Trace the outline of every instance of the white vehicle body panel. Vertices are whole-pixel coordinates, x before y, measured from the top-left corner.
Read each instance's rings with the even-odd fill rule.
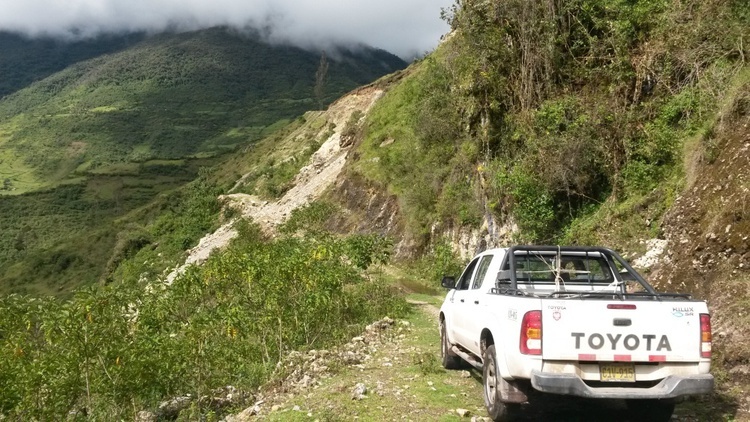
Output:
[[[706,303],[677,295],[633,294],[625,293],[624,278],[612,257],[612,272],[604,268],[609,256],[604,252],[593,252],[550,255],[540,265],[527,251],[526,262],[516,263],[516,277],[541,278],[552,272],[555,276],[554,281],[516,282],[515,289],[503,290],[508,283],[499,278],[507,272],[509,253],[519,256],[515,249],[493,249],[477,255],[456,282],[456,288],[449,291],[440,311],[450,343],[481,361],[484,339],[495,345],[497,370],[502,378],[508,381],[531,381],[535,388],[547,391],[593,397],[627,397],[650,398],[649,391],[657,398],[703,393],[713,386],[713,378],[709,375],[710,357],[701,356],[702,347],[710,349],[701,339],[701,314],[708,314]],[[521,334],[524,315],[534,311],[541,313],[541,354],[524,354],[521,350]],[[602,367],[620,364],[632,369],[635,378],[627,383],[608,384],[598,388],[604,377]],[[644,388],[640,391],[628,387],[637,383],[659,383],[652,389]],[[564,269],[560,266],[566,257],[575,259],[576,268]],[[564,290],[565,294],[549,296],[550,292]],[[565,387],[558,387],[557,381],[564,382]]]

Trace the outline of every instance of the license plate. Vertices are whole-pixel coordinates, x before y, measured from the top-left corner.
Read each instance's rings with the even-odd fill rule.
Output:
[[[600,380],[606,382],[635,382],[635,372],[634,365],[629,363],[613,363],[609,364],[600,364]]]

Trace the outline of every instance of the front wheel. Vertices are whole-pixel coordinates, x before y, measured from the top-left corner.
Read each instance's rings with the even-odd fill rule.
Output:
[[[500,400],[499,386],[504,382],[497,370],[495,348],[494,344],[487,347],[483,354],[483,375],[484,397],[485,405],[490,418],[494,421],[506,421],[513,420],[517,415],[520,409],[520,405],[515,403],[505,403]]]
[[[458,369],[462,366],[462,361],[459,356],[454,354],[451,350],[451,346],[448,339],[446,332],[445,321],[441,321],[440,327],[441,329],[441,354],[442,366],[446,369]]]
[[[670,399],[630,399],[625,401],[628,409],[634,419],[640,421],[658,422],[669,421],[674,411],[675,405],[675,401]]]

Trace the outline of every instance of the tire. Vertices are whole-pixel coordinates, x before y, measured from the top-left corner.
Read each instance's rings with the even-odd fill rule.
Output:
[[[446,334],[446,330],[445,321],[441,321],[440,328],[441,326],[441,356],[442,366],[446,369],[458,369],[462,367],[462,359],[458,356],[451,352],[451,345]]]
[[[670,399],[665,399],[661,400],[657,399],[628,399],[626,402],[631,418],[638,421],[661,422],[670,420],[675,408],[675,401]]]
[[[520,405],[515,403],[505,403],[501,401],[499,390],[501,384],[504,380],[500,376],[497,370],[495,348],[494,344],[486,348],[483,355],[483,381],[484,401],[489,417],[494,421],[508,421],[515,420],[520,410]]]

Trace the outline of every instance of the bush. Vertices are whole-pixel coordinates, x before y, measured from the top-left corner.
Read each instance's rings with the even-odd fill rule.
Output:
[[[508,206],[521,231],[523,240],[532,241],[549,241],[553,235],[555,227],[555,204],[552,196],[543,185],[533,175],[526,172],[521,166],[512,168],[509,172],[498,171],[493,181],[495,189],[509,197],[512,202]]]
[[[359,236],[339,240],[327,235],[305,238],[284,236],[272,241],[265,240],[256,226],[239,225],[240,237],[227,251],[214,256],[202,267],[192,267],[169,286],[154,281],[147,287],[137,282],[113,283],[104,287],[79,290],[71,300],[29,298],[13,295],[0,300],[0,414],[19,419],[62,420],[73,410],[100,419],[132,419],[138,410],[149,408],[167,398],[189,393],[196,398],[217,387],[232,385],[249,392],[263,382],[280,358],[290,350],[325,347],[348,338],[366,324],[385,315],[397,316],[407,311],[406,303],[387,286],[363,276],[360,269],[389,258],[389,244],[378,238]],[[198,413],[206,412],[196,403]]]
[[[430,252],[423,256],[416,266],[421,274],[421,277],[429,280],[428,286],[439,287],[441,281],[444,276],[451,276],[458,277],[463,269],[465,264],[454,254],[449,243],[444,239],[434,241]]]

